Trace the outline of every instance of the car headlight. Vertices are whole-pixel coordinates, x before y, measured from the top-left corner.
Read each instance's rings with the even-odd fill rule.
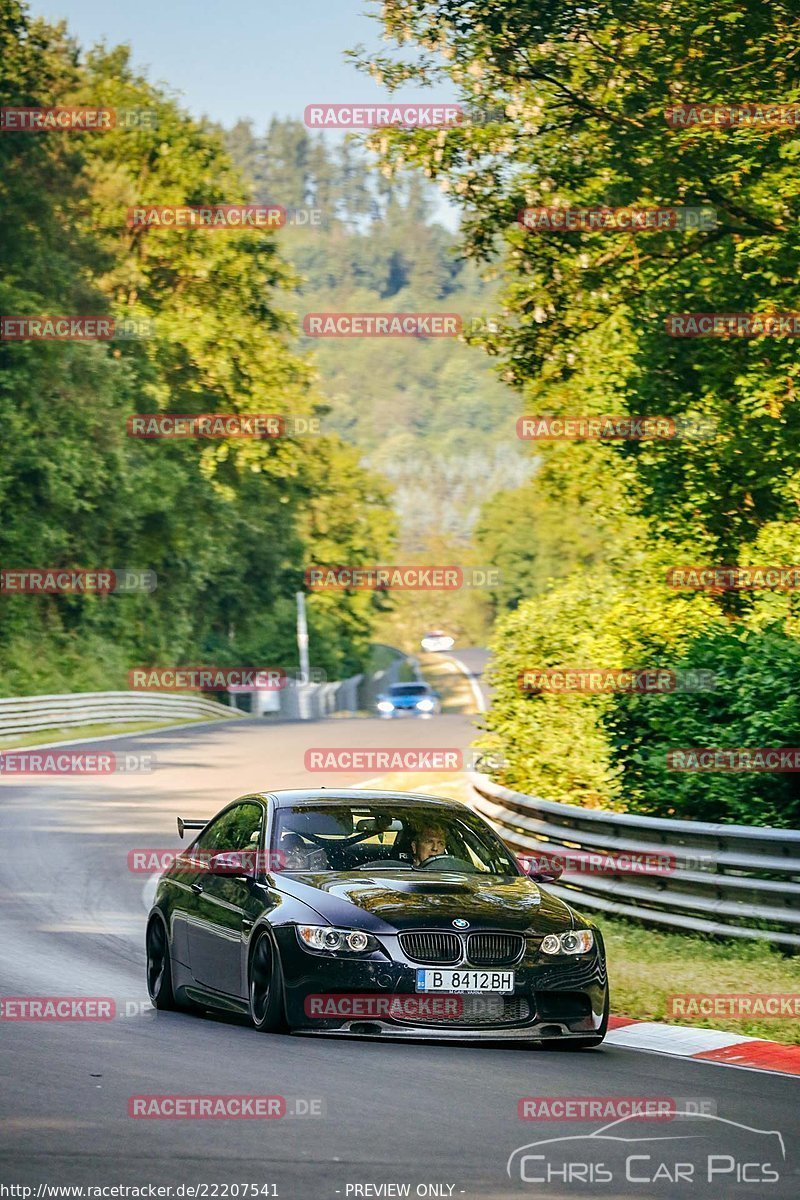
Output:
[[[434,702],[429,699],[423,699],[418,702],[416,706],[419,710],[424,711],[432,711],[434,708]]]
[[[359,930],[350,930],[324,926],[296,926],[297,936],[302,945],[318,952],[359,954],[366,952],[372,952],[378,948],[377,940],[371,935]]]
[[[386,700],[382,700],[377,703],[377,707],[378,711],[383,712],[392,712],[394,707],[391,701]]]
[[[578,929],[558,935],[550,934],[544,937],[541,944],[541,949],[543,953],[552,955],[557,954],[575,955],[585,953],[591,950],[594,945],[593,931],[586,929]]]

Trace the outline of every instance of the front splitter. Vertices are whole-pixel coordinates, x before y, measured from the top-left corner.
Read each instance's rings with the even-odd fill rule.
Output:
[[[418,1025],[401,1025],[378,1020],[356,1020],[339,1027],[326,1029],[299,1027],[291,1030],[292,1034],[314,1036],[360,1038],[367,1040],[376,1040],[381,1038],[459,1042],[495,1042],[500,1041],[521,1042],[564,1041],[579,1040],[597,1036],[597,1030],[573,1031],[563,1024],[553,1021],[524,1026],[471,1029],[455,1029]]]

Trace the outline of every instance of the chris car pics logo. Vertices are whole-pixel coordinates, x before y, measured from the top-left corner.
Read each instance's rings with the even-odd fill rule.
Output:
[[[779,1182],[786,1158],[784,1139],[781,1131],[755,1128],[686,1106],[686,1111],[671,1112],[668,1129],[654,1128],[652,1120],[639,1113],[621,1117],[588,1133],[539,1139],[515,1149],[506,1161],[509,1178],[539,1188],[537,1195],[545,1194],[550,1186],[561,1195],[564,1189],[588,1184],[609,1186],[608,1195],[619,1195],[632,1184],[642,1188],[668,1184],[674,1189],[658,1195],[692,1194],[701,1195],[711,1185],[723,1188]]]

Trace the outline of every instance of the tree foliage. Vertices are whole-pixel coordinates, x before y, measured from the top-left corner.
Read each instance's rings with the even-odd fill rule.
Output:
[[[575,0],[386,0],[384,27],[407,53],[375,56],[363,66],[392,90],[409,80],[455,88],[465,107],[489,114],[450,130],[385,130],[371,139],[389,173],[417,167],[462,204],[464,254],[497,270],[503,281],[495,326],[481,340],[532,412],[570,416],[613,415],[667,416],[679,423],[706,421],[707,436],[546,447],[535,479],[486,503],[476,528],[479,543],[508,563],[512,579],[494,599],[501,613],[495,640],[497,692],[488,727],[506,743],[508,782],[559,799],[723,819],[785,822],[790,783],[709,775],[677,783],[653,764],[663,749],[691,735],[730,746],[743,737],[785,738],[794,726],[771,719],[774,706],[790,705],[798,686],[796,600],[781,593],[678,596],[663,583],[669,565],[796,562],[800,524],[797,456],[800,428],[796,337],[675,338],[667,328],[669,314],[796,312],[800,258],[797,124],[673,127],[664,114],[677,105],[798,103],[795,5],[722,0],[708,13],[686,0],[608,0],[588,6]],[[715,671],[725,680],[713,696],[521,698],[515,680],[524,667],[676,665],[683,660]],[[702,208],[715,216],[707,225],[628,233],[583,229],[560,233],[526,230],[517,219],[525,208],[617,208]],[[751,666],[763,648],[763,671]]]
[[[386,555],[394,532],[384,489],[360,464],[356,452],[334,435],[307,439],[139,441],[125,435],[130,412],[315,414],[321,403],[308,362],[292,344],[294,322],[283,306],[293,279],[271,234],[243,231],[127,229],[126,208],[135,204],[236,203],[246,199],[246,185],[217,131],[189,117],[168,94],[133,71],[126,48],[100,48],[83,57],[64,29],[29,19],[15,0],[2,0],[0,89],[4,105],[83,105],[148,109],[157,114],[157,127],[61,133],[6,132],[0,140],[0,202],[6,236],[0,250],[0,311],[15,315],[108,314],[152,320],[153,337],[113,342],[2,342],[0,395],[0,563],[5,567],[136,567],[156,571],[159,586],[152,595],[3,596],[0,651],[3,692],[121,686],[125,668],[135,662],[295,663],[294,592],[302,589],[304,565],[320,561],[374,561]],[[377,610],[375,597],[364,594],[320,602],[312,596],[309,613],[314,661],[334,676],[360,667]]]

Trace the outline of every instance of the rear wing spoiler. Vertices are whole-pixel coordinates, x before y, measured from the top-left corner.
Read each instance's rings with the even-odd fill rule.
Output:
[[[202,820],[189,820],[178,817],[177,822],[178,832],[181,839],[183,839],[186,830],[203,830],[209,822]]]

